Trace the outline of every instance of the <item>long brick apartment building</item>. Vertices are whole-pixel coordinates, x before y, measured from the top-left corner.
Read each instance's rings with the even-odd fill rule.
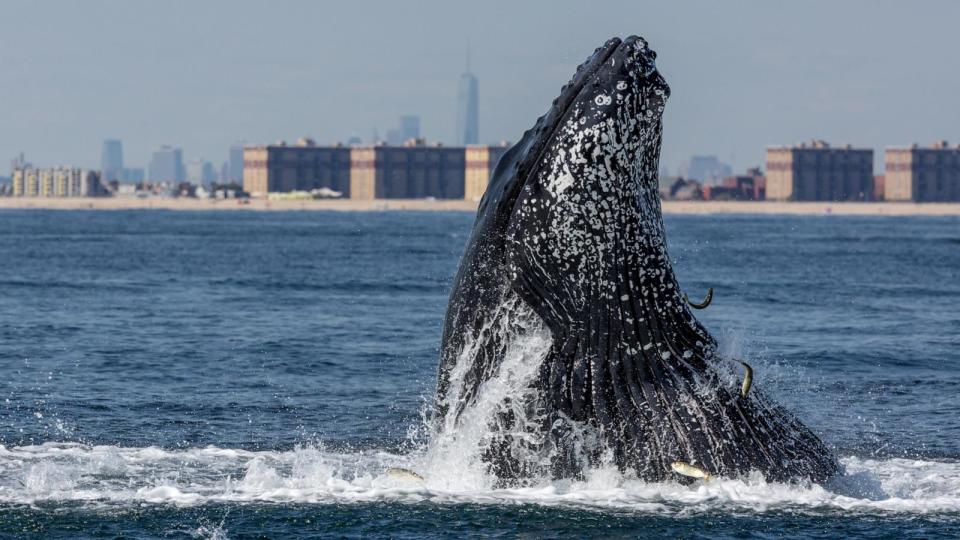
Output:
[[[352,199],[411,199],[426,198],[475,200],[482,196],[491,172],[508,147],[505,143],[497,146],[473,145],[462,147],[447,147],[440,145],[428,145],[421,139],[411,140],[400,146],[375,145],[348,147],[340,145],[318,146],[308,139],[302,139],[292,146],[281,144],[244,147],[244,190],[256,197],[279,193],[327,188],[337,191]]]
[[[929,147],[921,147],[916,144],[909,147],[893,147],[885,149],[885,199],[891,201],[940,202],[960,202],[960,146],[950,147],[946,141],[941,140]]]
[[[815,140],[811,143],[789,147],[783,146],[767,147],[766,198],[774,200],[795,201],[874,201],[873,149],[854,148],[849,145],[833,147],[823,141]]]

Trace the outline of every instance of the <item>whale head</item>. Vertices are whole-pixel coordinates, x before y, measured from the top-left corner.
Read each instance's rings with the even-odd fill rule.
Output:
[[[591,62],[590,73],[543,144],[543,149],[529,172],[511,210],[506,240],[513,273],[519,288],[556,333],[586,324],[591,314],[583,311],[597,302],[610,302],[639,292],[644,271],[651,270],[669,282],[673,274],[666,256],[658,191],[658,175],[663,111],[671,90],[655,65],[656,54],[642,38],[633,36],[622,41]],[[709,344],[706,333],[700,343]],[[635,272],[623,272],[632,267]]]
[[[568,199],[578,203],[588,204],[602,194],[618,190],[620,182],[639,181],[656,186],[663,112],[671,90],[655,65],[656,54],[641,37],[629,37],[602,57],[596,59],[588,78],[567,106],[564,116],[546,142],[535,172],[527,176],[527,190],[544,193],[550,201]]]

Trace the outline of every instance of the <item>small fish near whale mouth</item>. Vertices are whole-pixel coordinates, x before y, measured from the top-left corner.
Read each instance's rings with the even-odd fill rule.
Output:
[[[608,40],[582,64],[543,117],[503,156],[492,175],[453,285],[444,325],[434,416],[434,437],[448,436],[478,418],[463,413],[481,406],[490,408],[479,454],[488,471],[507,486],[538,477],[577,478],[589,467],[612,462],[624,472],[652,482],[676,478],[676,470],[688,476],[736,476],[759,470],[770,481],[810,480],[820,482],[840,472],[839,463],[820,439],[797,419],[758,390],[749,391],[754,372],[747,363],[742,389],[731,385],[724,375],[732,362],[720,356],[714,339],[694,316],[690,308],[706,308],[712,299],[712,289],[702,304],[692,303],[680,289],[668,257],[658,189],[658,170],[663,110],[671,91],[655,65],[656,55],[641,37]],[[516,324],[518,319],[533,320],[549,335],[549,349],[522,359],[536,370],[521,390],[490,406],[489,383],[509,378],[503,357],[530,333],[528,323]]]

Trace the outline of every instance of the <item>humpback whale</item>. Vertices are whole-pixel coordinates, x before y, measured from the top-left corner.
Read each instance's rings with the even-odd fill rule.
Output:
[[[579,478],[589,467],[611,464],[646,481],[683,480],[672,471],[695,470],[701,476],[741,476],[757,470],[769,481],[807,480],[821,482],[841,472],[839,464],[826,445],[791,413],[745,381],[740,392],[738,360],[721,357],[717,343],[689,308],[706,308],[713,293],[700,305],[691,303],[680,289],[668,255],[658,189],[658,167],[664,107],[671,91],[655,64],[656,55],[644,39],[634,36],[608,40],[583,62],[548,110],[498,162],[479,206],[475,224],[454,281],[444,323],[433,422],[434,437],[454,431],[479,418],[466,412],[487,402],[491,385],[520,377],[503,363],[516,341],[546,335],[547,347],[520,359],[529,372],[516,393],[500,397],[483,421],[488,432],[479,443],[483,464],[501,484],[514,485],[536,477]]]

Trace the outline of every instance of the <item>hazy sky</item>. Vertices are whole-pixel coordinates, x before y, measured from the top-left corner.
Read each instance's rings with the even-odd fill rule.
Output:
[[[516,140],[550,104],[577,64],[609,36],[636,34],[646,37],[658,54],[658,66],[673,89],[667,108],[662,162],[673,171],[690,154],[715,154],[738,169],[763,162],[765,146],[817,138],[878,148],[944,138],[960,143],[960,2],[849,1],[797,2],[613,2],[429,1],[366,2],[352,1],[35,1],[2,0],[0,16],[0,174],[6,174],[6,161],[22,149],[35,164],[98,166],[102,138],[120,137],[129,166],[145,166],[151,151],[163,143],[183,147],[187,160],[202,157],[220,164],[234,141],[260,143],[311,135],[321,144],[345,139],[355,133],[367,140],[376,127],[382,136],[401,113],[420,114],[423,134],[433,140],[453,140],[458,75],[463,71],[467,42],[472,43],[474,72],[480,80],[480,136],[482,141]]]

